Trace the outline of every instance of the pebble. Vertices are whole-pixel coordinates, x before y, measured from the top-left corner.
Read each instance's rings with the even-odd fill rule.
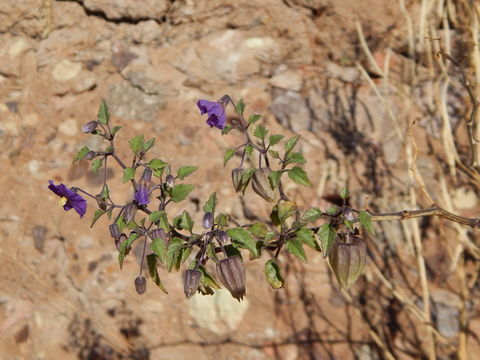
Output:
[[[52,71],[52,75],[55,80],[60,81],[64,81],[69,80],[77,76],[82,69],[82,65],[79,63],[75,63],[66,59],[57,63],[54,67]]]

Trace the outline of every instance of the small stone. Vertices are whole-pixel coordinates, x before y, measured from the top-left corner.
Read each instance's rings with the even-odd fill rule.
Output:
[[[69,80],[77,76],[82,69],[82,65],[79,63],[75,63],[66,59],[57,63],[54,67],[52,71],[52,75],[55,80],[60,81],[64,81]]]
[[[72,118],[70,118],[62,122],[59,126],[59,131],[68,136],[73,136],[77,134],[78,132],[78,125],[76,119]]]
[[[276,75],[270,79],[270,85],[275,87],[284,89],[298,92],[302,89],[303,85],[303,79],[300,73],[296,71],[292,70],[287,70]]]
[[[31,48],[31,45],[24,39],[17,39],[11,46],[8,51],[8,54],[12,57],[16,57],[23,54],[23,53]]]

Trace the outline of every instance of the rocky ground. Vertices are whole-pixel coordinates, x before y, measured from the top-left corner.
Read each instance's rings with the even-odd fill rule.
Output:
[[[175,165],[200,165],[190,180],[198,185],[185,206],[201,220],[200,206],[213,190],[219,194],[221,210],[244,220],[267,216],[267,204],[249,190],[243,202],[229,183],[231,166],[223,167],[223,152],[241,141],[237,135],[224,136],[206,125],[194,103],[201,98],[215,100],[226,94],[245,101],[248,113],[260,113],[271,132],[302,136],[300,147],[308,161],[307,168],[314,185],[310,190],[289,183],[285,190],[305,209],[311,206],[330,207],[331,196],[348,183],[352,193],[352,206],[386,212],[431,206],[410,172],[413,157],[433,201],[463,216],[478,215],[478,185],[459,168],[452,154],[468,163],[468,144],[464,120],[468,115],[468,96],[457,81],[448,82],[435,71],[432,44],[424,39],[451,35],[451,46],[459,55],[467,42],[466,33],[455,17],[463,11],[462,2],[454,2],[448,31],[435,0],[425,8],[413,1],[293,0],[231,1],[101,0],[54,1],[4,0],[0,2],[0,188],[0,359],[388,359],[382,344],[397,358],[419,358],[425,342],[425,325],[408,310],[424,308],[413,240],[417,231],[421,235],[426,265],[439,358],[462,352],[460,344],[467,344],[470,355],[479,351],[480,323],[474,294],[480,289],[476,281],[478,233],[436,218],[414,222],[388,222],[377,226],[378,237],[368,239],[372,260],[414,305],[410,305],[390,293],[371,264],[350,298],[341,294],[325,260],[317,253],[306,251],[310,262],[304,265],[283,253],[280,258],[287,280],[286,288],[274,292],[264,280],[263,265],[267,258],[247,263],[247,299],[239,303],[223,290],[212,296],[197,295],[186,301],[180,274],[159,271],[170,294],[166,295],[149,282],[147,294],[137,295],[132,283],[139,269],[134,256],[130,256],[121,272],[118,266],[117,251],[109,235],[106,218],[90,229],[91,208],[81,222],[74,212],[65,213],[47,188],[49,178],[97,192],[103,178],[91,174],[86,161],[72,165],[73,157],[82,146],[97,147],[101,143],[80,132],[81,125],[95,118],[102,98],[108,102],[115,124],[122,125],[118,144],[121,155],[128,155],[127,139],[138,133],[156,137],[155,155]],[[462,343],[459,321],[462,313],[470,319],[468,339]],[[133,196],[119,184],[111,186],[119,203]],[[360,40],[359,26],[372,55],[369,59]],[[108,179],[120,178],[122,169],[112,168]],[[410,39],[414,37],[417,56],[411,55]],[[409,138],[409,130],[419,148],[417,153]],[[459,289],[462,278],[470,285]],[[393,251],[397,263],[388,263]],[[180,213],[179,205],[171,213]]]

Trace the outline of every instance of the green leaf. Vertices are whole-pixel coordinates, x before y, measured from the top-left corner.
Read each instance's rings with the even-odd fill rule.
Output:
[[[103,162],[103,158],[100,158],[93,160],[91,164],[93,173],[96,174],[97,174],[99,169],[101,166]]]
[[[145,140],[144,142],[144,137],[143,135],[139,135],[129,140],[130,149],[137,155],[141,152],[140,151],[144,150]]]
[[[166,255],[166,260],[167,268],[168,272],[171,272],[174,267],[177,271],[179,269],[181,262],[182,254],[182,250],[184,242],[180,239],[175,237],[170,240]]]
[[[90,226],[92,228],[99,218],[107,212],[107,210],[100,210],[100,209],[95,211],[94,216],[92,222]]]
[[[280,269],[276,260],[272,258],[265,263],[264,272],[266,279],[267,283],[269,283],[273,289],[278,289],[283,287],[284,285],[284,279],[280,271]]]
[[[268,131],[266,129],[263,125],[258,125],[255,130],[253,135],[258,138],[263,140],[267,134]]]
[[[322,251],[316,240],[313,231],[309,229],[305,228],[299,228],[295,233],[296,239],[300,241],[311,248],[318,251]]]
[[[123,169],[123,175],[122,182],[125,183],[135,178],[136,169],[129,167]]]
[[[104,184],[103,188],[102,186],[102,192],[101,190],[100,197],[105,200],[109,198],[109,188],[107,184]]]
[[[215,225],[221,228],[227,227],[229,223],[229,219],[228,216],[222,213],[218,215],[217,215],[214,220],[214,225]]]
[[[339,210],[339,208],[337,206],[333,206],[328,209],[327,208],[326,214],[331,215],[335,215]]]
[[[297,166],[294,167],[288,171],[288,176],[296,183],[304,186],[309,187],[311,186],[311,182],[308,177],[308,176],[305,171],[301,168]]]
[[[249,232],[253,235],[258,238],[263,238],[267,235],[266,234],[268,231],[267,225],[263,223],[256,223],[250,226],[249,227]]]
[[[285,145],[286,154],[287,153],[289,153],[296,145],[300,137],[301,136],[297,135],[290,139],[289,139]]]
[[[180,167],[177,172],[177,178],[181,180],[188,176],[197,170],[199,168],[196,166],[182,166],[184,167]]]
[[[97,118],[99,123],[105,125],[106,125],[109,123],[110,115],[106,102],[103,100],[100,105],[99,111],[98,112],[98,116]]]
[[[323,258],[327,258],[329,254],[329,252],[334,243],[336,238],[336,234],[335,230],[331,224],[327,223],[321,226],[318,233],[320,240],[320,244],[322,252]]]
[[[167,247],[163,239],[153,239],[151,244],[150,245],[151,250],[157,255],[161,263],[164,263],[166,259],[166,253]]]
[[[121,126],[116,126],[111,129],[111,134],[114,135],[123,127]]]
[[[245,109],[245,105],[243,101],[243,99],[240,99],[236,105],[235,107],[237,112],[241,115],[243,115],[244,109]]]
[[[150,160],[148,164],[148,167],[152,170],[160,170],[168,166],[168,163],[165,162],[157,158],[153,158],[155,159]]]
[[[272,146],[276,145],[276,144],[284,138],[284,135],[271,135],[269,138],[269,145]]]
[[[248,119],[248,123],[251,124],[252,124],[258,121],[261,117],[261,115],[255,114],[251,115],[250,115]]]
[[[191,234],[194,224],[194,222],[191,217],[188,211],[184,210],[181,216],[180,224],[181,229],[188,230]]]
[[[151,255],[147,255],[147,262],[150,276],[153,282],[166,294],[168,294],[167,290],[166,289],[161,281],[158,273],[157,264],[157,259],[155,255],[153,254],[149,254]]]
[[[360,211],[358,217],[361,224],[367,232],[368,231],[371,235],[375,235],[375,231],[371,220],[371,215],[366,211]]]
[[[85,146],[86,147],[82,147],[75,156],[73,160],[73,162],[76,162],[82,160],[90,150],[89,148]]]
[[[224,161],[223,163],[225,167],[227,163],[231,158],[232,158],[235,153],[235,149],[227,149],[224,154]]]
[[[213,214],[214,214],[216,206],[217,199],[216,192],[215,192],[211,194],[206,202],[203,207],[203,210],[205,213],[209,212]]]
[[[302,221],[311,222],[313,222],[320,218],[322,216],[322,212],[319,208],[315,207],[312,207],[305,212],[302,217]]]
[[[228,134],[232,129],[233,131],[233,127],[229,125],[226,125],[222,130],[221,134],[223,135]]]
[[[294,215],[295,211],[297,210],[297,206],[294,202],[288,201],[281,201],[277,206],[278,212],[278,216],[280,223],[284,223],[285,220]]]
[[[167,214],[163,211],[156,211],[150,214],[150,221],[155,224],[158,220],[158,226],[164,230],[166,232],[170,231],[170,223],[169,225]]]
[[[201,265],[197,268],[202,272],[201,283],[205,286],[206,286],[217,289],[220,289],[220,287],[217,283],[214,278],[207,270],[203,265]]]
[[[268,176],[268,178],[270,185],[273,188],[271,189],[276,189],[280,181],[282,174],[282,172],[278,171],[272,171]]]
[[[123,242],[120,247],[118,257],[120,267],[122,270],[125,257],[129,252],[131,247],[131,244],[137,239],[139,235],[137,233],[133,232],[132,232],[126,241]]]
[[[253,147],[250,143],[249,145],[246,145],[244,149],[247,156],[248,157],[250,157],[252,155],[253,151]]]
[[[307,264],[307,260],[306,256],[305,251],[301,242],[295,238],[288,240],[286,244],[286,250]]]
[[[345,200],[350,196],[350,194],[348,188],[349,187],[346,187],[342,188],[342,189],[339,194],[342,199]]]
[[[293,152],[295,153],[288,153],[286,161],[286,164],[296,163],[301,164],[306,163],[306,161],[304,157],[301,153],[297,152]]]
[[[242,228],[238,227],[240,228],[235,228],[227,230],[227,234],[232,238],[232,241],[236,246],[247,249],[249,250],[253,258],[259,257],[259,252],[256,246],[256,243],[251,234]]]
[[[194,185],[188,184],[180,184],[173,187],[171,197],[173,202],[178,202],[183,201],[194,188]]]
[[[278,152],[278,151],[273,150],[269,150],[268,153],[274,158],[279,159],[280,157],[279,153]]]
[[[152,148],[154,144],[155,140],[155,138],[153,138],[144,143],[143,149],[145,152]]]

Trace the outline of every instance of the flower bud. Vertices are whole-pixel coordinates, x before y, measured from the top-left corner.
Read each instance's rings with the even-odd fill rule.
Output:
[[[81,131],[85,133],[90,133],[96,129],[98,125],[98,122],[94,120],[85,124],[81,127]]]
[[[129,202],[124,208],[123,216],[126,223],[128,223],[133,220],[134,220],[137,210],[137,207],[135,203],[133,202]]]
[[[142,275],[140,275],[136,277],[134,281],[135,287],[137,294],[141,295],[145,293],[146,291],[146,280],[144,276]]]
[[[234,168],[231,173],[233,186],[236,191],[237,192],[241,191],[243,186],[242,178],[244,173],[244,169],[242,168]]]
[[[333,271],[334,272],[341,287],[348,291],[361,274],[366,264],[367,250],[365,243],[359,236],[350,236],[349,242],[342,242],[337,239],[329,252],[329,261]]]
[[[175,181],[175,179],[173,175],[170,174],[166,176],[165,182],[168,187],[173,188]]]
[[[186,270],[184,274],[184,292],[186,297],[189,298],[194,295],[197,290],[201,280],[201,277],[202,273],[200,271],[196,270]]]
[[[221,230],[217,232],[217,239],[221,244],[225,244],[228,240],[228,236],[226,232],[222,230]]]
[[[246,276],[246,272],[245,267],[240,256],[239,255],[235,255],[224,259],[219,262],[216,267],[218,276],[223,285],[227,288],[234,298],[238,300],[242,300],[246,292],[245,288]]]
[[[113,223],[109,225],[109,227],[110,233],[112,238],[117,239],[121,234],[120,229],[117,223]]]
[[[345,219],[349,221],[353,221],[355,219],[355,215],[352,209],[353,208],[348,207],[344,207],[343,212]]]
[[[90,151],[85,155],[85,159],[88,160],[93,160],[97,155],[97,153],[93,151]]]
[[[119,237],[115,238],[115,244],[118,251],[120,251],[121,246],[124,242],[128,240],[126,234],[122,233]]]
[[[210,212],[206,212],[204,215],[204,216],[201,223],[202,225],[205,229],[209,229],[213,226],[214,218],[212,213]]]
[[[97,194],[95,197],[98,206],[100,210],[105,210],[107,209],[107,205],[104,200],[103,198],[102,200],[101,194]]]
[[[269,181],[268,176],[271,172],[271,170],[267,168],[259,168],[261,169],[256,169],[253,175],[252,182],[252,187],[255,192],[259,195],[266,200],[270,202],[274,200],[275,194],[271,186]]]
[[[162,228],[157,228],[151,231],[150,231],[149,235],[152,240],[158,239],[162,239],[165,243],[167,243],[169,239],[168,236]]]

